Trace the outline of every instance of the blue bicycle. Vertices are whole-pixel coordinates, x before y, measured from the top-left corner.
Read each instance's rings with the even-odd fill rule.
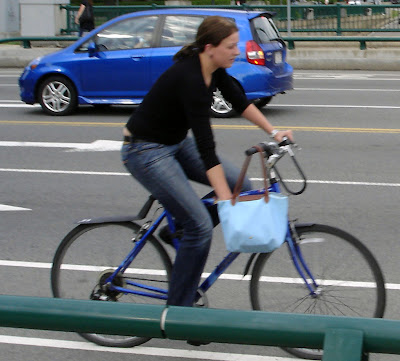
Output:
[[[386,297],[383,273],[375,258],[363,243],[345,231],[330,226],[310,223],[304,225],[290,220],[285,244],[273,253],[250,254],[243,275],[251,274],[249,285],[251,302],[253,310],[362,317],[383,317]],[[155,236],[156,229],[167,229],[173,236],[171,245],[176,249],[179,245],[179,232],[176,228],[173,217],[151,196],[136,216],[108,217],[82,220],[62,241],[55,254],[51,271],[51,285],[54,297],[117,302],[164,303],[167,297],[168,287],[172,266],[169,246]],[[280,192],[280,183],[286,192],[295,195],[300,194],[306,189],[306,179],[295,157],[293,145],[285,142],[278,144],[272,142],[260,144],[264,151],[271,191]],[[209,276],[205,278],[198,289],[196,306],[208,307],[207,291],[240,254],[228,253]],[[100,345],[118,347],[132,347],[148,341],[148,337],[123,336],[92,334],[81,334],[85,339]],[[277,162],[288,153],[303,180],[300,190],[295,192],[289,188],[277,169]],[[322,350],[296,348],[284,348],[295,356],[310,359],[322,359]],[[214,200],[210,198],[202,200],[211,212],[215,212]],[[247,194],[263,194],[263,189],[242,193]],[[255,154],[256,148],[246,150],[247,155]]]

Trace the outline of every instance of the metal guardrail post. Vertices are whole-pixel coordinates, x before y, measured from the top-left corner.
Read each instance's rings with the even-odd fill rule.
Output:
[[[23,47],[24,48],[31,48],[31,45],[30,40],[25,39],[22,41]]]
[[[337,16],[337,24],[336,35],[340,36],[342,32],[341,27],[341,15],[342,17],[341,6],[343,6],[339,3],[337,3],[337,12],[336,10]]]
[[[323,361],[336,361],[340,360],[353,361],[367,361],[368,355],[363,352],[363,339],[364,335],[362,331],[358,330],[340,329],[330,329],[332,330],[327,330],[324,341],[324,346]]]

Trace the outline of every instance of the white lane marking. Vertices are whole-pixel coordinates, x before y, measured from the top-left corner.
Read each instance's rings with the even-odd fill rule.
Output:
[[[25,208],[13,206],[2,204],[0,204],[0,211],[31,211],[31,209],[27,208]]]
[[[391,78],[389,73],[387,77],[379,77],[375,74],[339,74],[319,73],[321,74],[315,73],[297,73],[299,74],[294,74],[293,79],[322,80],[362,80],[375,81],[379,80],[384,81],[399,81],[400,79],[394,76],[398,74],[393,74]]]
[[[138,346],[131,348],[118,348],[106,347],[84,342],[40,338],[0,335],[0,343],[9,344],[53,348],[92,351],[105,352],[120,354],[126,354],[152,356],[205,360],[228,361],[292,361],[297,359],[283,357],[267,356],[261,356],[257,355],[203,351],[166,348],[162,348]]]
[[[400,107],[400,106],[394,106],[372,105],[337,105],[331,104],[333,105],[325,104],[271,104],[267,106],[270,107],[299,107],[320,108],[353,108],[374,109],[399,109]]]
[[[296,87],[292,90],[313,91],[339,91],[344,92],[348,91],[367,92],[399,92],[400,90],[400,89],[383,89],[377,88],[378,89],[367,88],[369,89],[363,88],[314,88],[308,87],[304,88],[300,87]],[[20,102],[22,101],[8,100],[0,100],[0,103],[12,103],[17,102],[21,104],[22,105],[26,105]],[[0,87],[18,87],[18,84],[0,84]],[[305,79],[303,78],[296,78],[299,79]]]
[[[333,105],[323,104],[269,104],[267,108],[283,107],[294,108],[298,107],[319,108],[352,108],[359,109],[357,108],[372,109],[399,109],[400,106],[395,106],[373,105],[337,105],[331,104]],[[37,104],[32,105],[24,104],[4,104],[0,103],[0,108],[24,108],[41,107]]]
[[[318,180],[307,180],[307,183],[314,184],[324,184],[345,185],[367,186],[393,187],[400,187],[400,183],[396,183],[376,182],[371,182],[349,181],[338,181]],[[303,180],[293,179],[285,179],[285,182],[296,183],[303,183]],[[263,181],[263,179],[261,178],[250,178],[250,180],[255,181]]]
[[[125,172],[107,172],[85,171],[71,171],[55,170],[51,170],[29,169],[16,169],[4,168],[0,168],[0,172],[7,172],[28,173],[40,173],[57,174],[61,174],[88,175],[100,175],[121,176],[126,176],[130,175],[129,173]]]
[[[4,168],[0,168],[0,172],[34,173],[60,174],[73,175],[95,175],[118,176],[130,176],[130,174],[126,172],[108,172],[86,171],[66,171],[62,170],[36,169],[24,169]],[[372,182],[350,181],[338,181],[334,180],[330,181],[326,180],[307,180],[307,184],[321,184],[344,185],[367,186],[392,187],[400,187],[400,183],[380,182]],[[287,179],[286,182],[295,183],[300,183],[304,181],[298,179]],[[250,178],[250,180],[255,181],[262,181],[262,178]]]
[[[104,140],[97,140],[91,143],[70,143],[48,142],[35,142],[13,141],[0,141],[0,146],[7,147],[28,147],[51,148],[66,148],[71,150],[69,151],[119,151],[122,145],[122,141]]]
[[[295,87],[294,90],[311,91],[341,91],[339,92],[351,91],[364,92],[362,91],[371,92],[399,92],[400,90],[400,89],[370,89],[372,88],[366,89],[360,88],[356,89],[352,88],[305,88]]]
[[[52,263],[19,261],[0,260],[0,266],[7,267],[33,268],[40,269],[51,269]],[[374,287],[372,283],[368,282],[361,282],[338,280],[324,280],[324,285],[333,285],[347,287],[362,287],[369,288]],[[105,266],[79,265],[74,265],[68,264],[62,268],[77,271],[94,272],[100,272],[111,267]],[[278,277],[273,277],[263,276],[260,282],[277,283],[301,283],[304,281],[300,278]],[[218,278],[221,279],[231,281],[250,281],[250,274],[244,277],[240,274],[232,274],[224,273]],[[129,269],[127,273],[136,273],[152,275],[159,275],[164,273],[164,271],[151,269]],[[390,283],[386,283],[385,286],[387,290],[400,290],[400,284]],[[203,273],[201,277],[206,278],[211,274],[209,273]]]
[[[31,105],[27,104],[10,104],[4,103],[6,104],[0,103],[0,108],[31,108],[33,107],[38,108],[41,106],[38,104]]]

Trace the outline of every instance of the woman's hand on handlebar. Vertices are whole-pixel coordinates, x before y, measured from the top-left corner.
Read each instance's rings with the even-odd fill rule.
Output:
[[[275,133],[274,139],[279,143],[281,143],[282,142],[284,138],[288,138],[290,141],[294,142],[293,135],[292,131],[290,130],[285,130],[283,131],[279,131]]]

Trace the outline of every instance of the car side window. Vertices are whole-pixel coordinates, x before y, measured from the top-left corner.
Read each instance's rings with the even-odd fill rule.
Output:
[[[183,46],[190,43],[194,41],[196,36],[197,30],[199,26],[205,18],[204,16],[173,15],[166,16],[164,25],[161,36],[160,47],[166,47]]]
[[[278,30],[275,26],[272,20],[265,17],[256,17],[252,22],[253,25],[259,39],[260,43],[265,44],[269,43],[270,41],[275,40],[280,38],[280,35]]]
[[[139,48],[149,48],[154,46],[154,36],[156,24],[159,16],[143,16],[141,17],[136,17],[124,20],[113,24],[101,31],[95,36],[94,40],[97,46],[100,51],[106,51],[121,50]],[[81,50],[87,48],[88,44],[82,44]]]

